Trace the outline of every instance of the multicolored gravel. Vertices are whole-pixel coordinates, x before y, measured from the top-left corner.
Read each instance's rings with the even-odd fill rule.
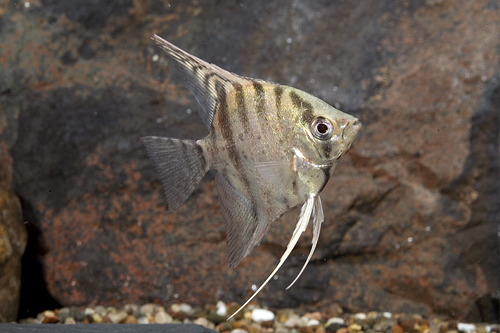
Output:
[[[103,323],[146,324],[194,323],[219,332],[244,333],[289,333],[373,333],[377,332],[392,333],[500,333],[500,325],[483,323],[479,324],[461,322],[454,320],[445,320],[437,318],[426,318],[418,314],[393,314],[389,312],[373,312],[351,314],[343,313],[341,308],[337,308],[337,314],[330,316],[320,312],[307,312],[296,309],[284,309],[273,311],[254,305],[250,305],[243,311],[230,320],[225,320],[239,307],[235,304],[227,304],[221,301],[214,305],[208,305],[203,308],[195,308],[188,304],[173,304],[168,309],[156,304],[146,304],[141,306],[133,304],[120,308],[99,306],[83,308],[71,307],[45,311],[38,314],[36,318],[21,319],[19,323],[65,324],[88,323],[99,324]]]

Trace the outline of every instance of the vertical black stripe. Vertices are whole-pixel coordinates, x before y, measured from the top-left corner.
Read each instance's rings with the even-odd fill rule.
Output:
[[[301,117],[302,115],[302,120],[303,122],[307,122],[311,121],[314,117],[314,111],[312,105],[301,98],[296,92],[292,91],[290,93],[290,97],[292,102],[296,108],[297,108],[302,112]]]
[[[265,100],[265,94],[263,86],[258,82],[253,81],[253,86],[256,93],[257,99],[256,97],[257,103],[257,114],[260,119],[264,120],[264,123],[267,124],[268,122],[268,118],[266,117]]]
[[[321,193],[324,188],[328,182],[330,175],[331,167],[325,167],[327,168],[322,168],[322,170],[324,174],[325,178],[323,183],[318,192],[318,194]]]
[[[283,93],[283,87],[279,86],[275,86],[274,90],[276,103],[275,105],[277,112],[277,118],[279,119],[283,119],[283,117],[281,105],[281,100]]]
[[[238,83],[232,82],[232,84],[236,92],[237,113],[239,117],[241,122],[242,128],[248,128],[249,124],[249,121],[246,108],[245,99],[244,93],[242,85]]]
[[[297,198],[302,199],[300,198],[299,197],[298,189],[297,178],[297,172],[293,172],[292,175],[292,192],[294,197]]]
[[[248,179],[239,154],[236,148],[230,118],[228,111],[227,97],[225,88],[223,84],[217,80],[215,85],[219,101],[218,116],[219,124],[222,135],[227,144],[228,157],[231,161],[234,167],[236,172],[238,172],[241,180],[246,191],[250,197],[248,198],[252,206],[256,203],[250,189],[250,183]]]
[[[217,113],[220,128],[223,138],[228,141],[229,145],[234,145],[233,133],[231,127],[229,117],[227,100],[226,91],[224,86],[218,79],[215,83],[215,87],[219,103]]]
[[[204,172],[206,170],[207,166],[207,162],[204,155],[203,154],[203,150],[201,146],[197,143],[195,142],[194,144],[195,148],[197,151],[200,157],[200,162],[201,168]]]

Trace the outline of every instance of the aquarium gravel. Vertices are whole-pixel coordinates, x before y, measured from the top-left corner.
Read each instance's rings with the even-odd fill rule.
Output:
[[[48,324],[103,324],[107,323],[122,324],[165,324],[194,323],[220,332],[243,333],[256,333],[269,332],[284,333],[289,332],[312,333],[369,333],[373,332],[396,333],[500,333],[500,324],[470,323],[436,317],[428,318],[419,314],[395,314],[388,312],[344,313],[341,307],[334,307],[336,314],[326,314],[318,311],[312,312],[296,309],[282,309],[273,311],[254,304],[246,307],[243,311],[227,322],[226,320],[238,307],[237,303],[227,304],[220,301],[216,304],[203,307],[194,307],[186,303],[174,304],[167,308],[156,304],[146,304],[142,305],[130,304],[121,308],[100,306],[78,307],[67,307],[41,312],[34,318],[21,319],[19,323]]]

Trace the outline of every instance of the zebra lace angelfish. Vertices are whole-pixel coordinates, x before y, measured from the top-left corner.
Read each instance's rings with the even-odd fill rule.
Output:
[[[313,234],[312,249],[299,275],[287,289],[296,281],[310,260],[319,238],[320,227],[324,219],[319,195],[326,184],[339,158],[350,146],[361,127],[361,123],[355,117],[340,111],[317,98],[298,89],[266,81],[239,76],[189,54],[155,34],[152,39],[175,61],[182,71],[188,87],[194,95],[200,108],[199,113],[210,134],[201,140],[184,140],[152,136],[141,138],[159,174],[165,190],[168,210],[172,213],[187,200],[208,170],[216,169],[215,183],[221,200],[221,207],[227,235],[228,258],[231,267],[237,266],[251,251],[268,231],[273,222],[290,209],[303,204],[299,219],[290,241],[276,268],[255,293],[230,318],[250,302],[278,270],[287,258],[313,215]]]

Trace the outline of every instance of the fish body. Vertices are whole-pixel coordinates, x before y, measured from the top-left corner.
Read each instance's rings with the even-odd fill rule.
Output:
[[[243,77],[229,72],[189,54],[155,35],[153,39],[179,66],[183,72],[187,85],[193,93],[200,107],[200,116],[210,132],[208,136],[200,140],[182,140],[159,137],[146,137],[142,139],[164,185],[169,211],[174,211],[186,201],[208,170],[217,169],[216,179],[227,235],[228,255],[230,266],[235,267],[257,245],[273,223],[285,212],[303,203],[301,214],[292,238],[278,266],[246,304],[258,293],[284,262],[313,215],[313,246],[304,268],[311,257],[319,237],[320,226],[323,221],[323,212],[319,195],[329,179],[340,157],[350,146],[361,126],[358,119],[331,106],[316,97],[295,88],[261,80]]]

